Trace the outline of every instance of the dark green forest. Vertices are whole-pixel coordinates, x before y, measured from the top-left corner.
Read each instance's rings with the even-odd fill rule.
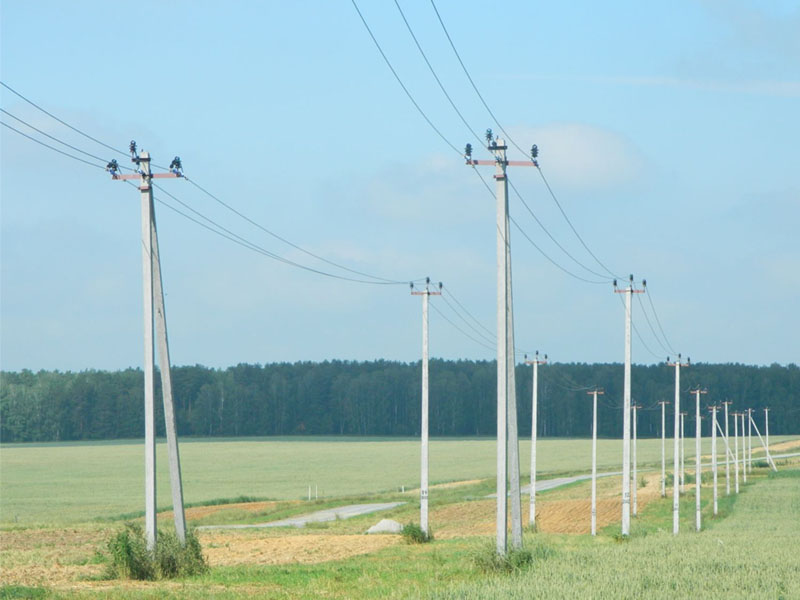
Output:
[[[257,436],[300,435],[415,436],[420,431],[420,363],[327,361],[258,365],[242,364],[224,369],[191,366],[173,367],[172,374],[179,436]],[[44,371],[2,372],[0,384],[0,440],[7,442],[93,440],[143,437],[143,373],[138,368],[115,372],[97,371],[70,372]],[[733,409],[754,408],[757,424],[763,423],[763,407],[770,406],[770,434],[800,433],[800,370],[796,365],[760,367],[736,364],[697,364],[681,371],[681,408],[688,411],[686,435],[694,435],[694,401],[688,390],[698,385],[709,390],[702,398],[704,407],[727,399],[733,401]],[[621,364],[554,364],[539,367],[539,436],[591,436],[591,398],[586,391],[596,385],[605,389],[598,411],[598,430],[601,437],[621,437],[623,369]],[[490,436],[495,434],[496,374],[494,361],[432,360],[430,364],[430,431],[432,436]],[[637,432],[643,437],[660,435],[661,411],[658,400],[674,400],[674,369],[661,365],[632,367],[632,399],[641,406]],[[519,365],[516,372],[520,435],[530,436],[532,367]],[[160,392],[157,388],[158,435],[164,431]],[[674,408],[667,406],[668,419]]]

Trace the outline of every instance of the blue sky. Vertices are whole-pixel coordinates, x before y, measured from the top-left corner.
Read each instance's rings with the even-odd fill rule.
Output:
[[[471,75],[502,125],[523,148],[538,144],[542,170],[586,245],[613,273],[645,277],[668,342],[657,340],[644,317],[643,307],[659,333],[648,299],[634,305],[634,362],[651,363],[666,355],[662,344],[702,362],[797,363],[800,286],[800,191],[797,142],[800,134],[800,6],[799,2],[711,1],[572,3],[508,2],[499,4],[439,0],[436,5]],[[259,224],[315,254],[364,272],[402,281],[431,275],[491,331],[495,322],[495,202],[460,157],[421,118],[385,65],[351,2],[140,2],[125,8],[96,2],[9,2],[1,8],[2,81],[80,130],[124,151],[132,138],[161,165],[180,154],[187,176]],[[141,365],[141,266],[138,192],[100,171],[52,152],[2,127],[0,365],[4,369],[114,369]],[[157,210],[173,363],[224,366],[241,362],[384,358],[411,361],[420,356],[420,304],[404,286],[354,284],[298,270],[237,246],[158,204]],[[609,283],[589,284],[563,274],[514,230],[512,234],[517,346],[539,350],[562,362],[623,360],[623,310]],[[359,7],[403,82],[434,124],[458,149],[475,140],[447,102],[422,60],[394,3],[360,0]],[[428,1],[400,3],[429,60],[473,131],[497,128],[468,83]],[[165,181],[162,187],[219,224],[268,250],[311,267],[347,274],[287,246],[223,208],[185,181]],[[604,274],[571,231],[534,169],[511,169],[512,180],[551,235],[581,263]],[[47,133],[105,159],[123,158],[71,131],[2,88],[2,109]],[[437,312],[431,312],[431,354],[449,358],[493,358],[493,351],[465,337]],[[512,194],[510,212],[527,233],[556,263],[595,280],[557,248]],[[444,316],[477,337],[441,298],[433,300]],[[52,144],[4,113],[2,121]]]

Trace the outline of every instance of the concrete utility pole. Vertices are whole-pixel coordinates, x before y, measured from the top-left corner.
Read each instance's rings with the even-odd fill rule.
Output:
[[[746,452],[746,447],[745,443],[746,439],[745,430],[745,413],[743,410],[739,415],[741,419],[741,449],[742,451],[741,458],[743,483],[747,483],[747,472],[746,463],[747,459]]]
[[[674,419],[674,437],[673,460],[673,535],[679,534],[679,447],[680,437],[680,368],[690,366],[690,358],[687,358],[687,363],[681,363],[681,354],[678,354],[677,360],[672,364],[667,357],[667,366],[675,366],[675,393],[674,404],[675,408]]]
[[[766,445],[767,453],[769,453],[768,449],[769,447],[769,426],[768,413],[770,409],[770,408],[766,407],[765,409],[764,407],[765,417],[765,431]]]
[[[631,498],[630,483],[631,470],[630,457],[630,452],[631,385],[631,301],[633,293],[641,293],[645,291],[634,289],[633,275],[629,275],[629,285],[623,290],[617,288],[617,280],[613,281],[615,293],[625,293],[625,352],[624,375],[623,420],[622,508],[621,530],[622,536],[628,536],[630,532],[630,521],[631,511],[630,502]]]
[[[602,389],[595,388],[592,392],[586,392],[593,396],[593,406],[592,447],[592,475],[591,498],[591,535],[596,536],[596,488],[597,470],[596,466],[597,436],[597,396],[605,393]]]
[[[739,454],[738,431],[738,413],[734,412],[732,414],[734,422],[734,443],[735,457],[734,462],[735,484],[735,493],[738,494],[739,492]]]
[[[638,516],[638,507],[637,494],[638,484],[637,479],[638,475],[637,470],[637,411],[639,407],[637,404],[633,404],[632,408],[633,414],[633,447],[632,470],[632,478],[633,516]]]
[[[732,401],[723,401],[725,418],[725,430],[724,435],[726,447],[725,475],[726,481],[726,496],[730,495],[731,491],[730,478],[730,459],[731,453],[729,443],[729,429],[728,425],[729,421],[728,414],[728,408]]]
[[[527,360],[527,355],[524,363],[532,365],[532,417],[531,440],[531,484],[529,515],[529,526],[535,531],[536,521],[535,499],[536,495],[537,445],[537,438],[538,396],[538,368],[539,364],[547,364],[547,354],[544,355],[544,359],[540,359],[538,349],[533,360]]]
[[[718,472],[717,449],[717,429],[718,425],[716,416],[717,406],[713,405],[710,409],[712,414],[711,431],[712,429],[712,463],[713,485],[713,513],[715,517],[718,513]]]
[[[696,531],[701,531],[701,500],[700,496],[701,476],[701,427],[700,404],[700,395],[707,393],[706,390],[702,390],[698,388],[693,391],[696,397],[696,417],[695,440],[695,448],[696,452],[695,461],[695,481],[696,503]]]
[[[411,295],[422,296],[422,387],[421,410],[421,474],[420,497],[420,528],[429,535],[428,517],[429,431],[429,351],[428,312],[429,296],[434,295],[441,295],[442,282],[439,282],[439,291],[430,291],[430,278],[427,277],[425,289],[418,291],[414,289],[414,284],[410,283]]]
[[[661,496],[662,498],[666,497],[666,472],[665,449],[665,406],[670,402],[664,401],[660,401],[661,407]]]
[[[497,424],[497,496],[496,549],[498,554],[505,555],[507,549],[508,481],[509,444],[513,447],[516,458],[511,457],[512,471],[512,542],[521,544],[521,511],[518,486],[515,493],[513,484],[519,482],[519,468],[517,431],[509,431],[516,423],[516,406],[514,374],[513,331],[513,307],[510,278],[510,243],[508,209],[508,185],[506,173],[507,166],[536,166],[535,159],[536,149],[532,147],[532,161],[509,161],[506,157],[507,148],[503,140],[495,140],[491,129],[486,131],[487,148],[495,160],[473,160],[472,155],[472,145],[467,143],[465,150],[466,164],[473,167],[480,165],[495,166],[497,205]],[[513,422],[509,423],[509,412],[514,412]]]
[[[748,438],[748,471],[752,473],[752,409],[748,407],[747,411],[748,433],[747,440]]]
[[[686,412],[681,412],[680,416],[681,420],[680,425],[680,448],[681,452],[680,475],[681,494],[685,492],[685,420]]]
[[[183,502],[182,479],[173,404],[169,352],[164,299],[152,187],[152,178],[178,178],[183,176],[181,161],[177,156],[172,162],[168,173],[152,173],[149,152],[137,153],[136,143],[132,141],[130,145],[132,160],[138,167],[136,174],[122,175],[117,160],[112,160],[106,167],[114,180],[138,180],[141,199],[141,214],[143,281],[145,437],[145,527],[147,548],[152,550],[156,547],[157,539],[156,514],[156,478],[154,390],[154,317],[158,349],[170,473],[174,520],[177,536],[181,544],[185,544],[185,515]]]

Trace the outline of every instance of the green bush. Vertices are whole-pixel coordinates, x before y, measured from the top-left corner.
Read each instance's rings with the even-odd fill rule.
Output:
[[[200,544],[193,531],[187,532],[185,545],[181,545],[175,533],[171,531],[159,532],[157,545],[155,551],[148,551],[144,531],[139,523],[126,523],[123,529],[115,534],[108,542],[108,551],[111,558],[106,570],[106,577],[113,578],[143,580],[165,579],[198,574],[207,570],[207,565],[203,556]]]
[[[425,543],[433,541],[434,537],[431,529],[427,532],[422,529],[418,524],[411,522],[402,527],[401,534],[407,543]]]
[[[504,556],[499,554],[493,544],[489,546],[485,546],[475,552],[472,558],[473,564],[480,570],[486,573],[507,573],[519,571],[531,565],[534,559],[534,553],[530,550],[525,548],[515,549],[509,549]],[[536,559],[546,559],[550,554],[550,550],[543,547],[536,547]]]

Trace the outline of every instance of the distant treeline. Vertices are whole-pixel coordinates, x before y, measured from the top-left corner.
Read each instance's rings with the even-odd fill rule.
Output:
[[[172,369],[178,433],[184,436],[253,436],[302,435],[416,436],[420,429],[420,363],[325,361],[258,365],[242,364],[222,370],[192,365]],[[143,373],[138,368],[120,371],[49,372],[2,372],[0,384],[0,439],[4,442],[89,440],[143,437]],[[763,422],[763,407],[770,406],[770,433],[800,433],[800,370],[796,365],[759,367],[736,364],[697,364],[681,371],[681,407],[688,412],[686,434],[693,435],[694,401],[687,391],[698,384],[709,391],[701,398],[704,404],[733,400],[733,409],[754,408],[758,426]],[[540,366],[538,434],[542,436],[587,436],[591,434],[591,401],[586,389],[596,386],[606,389],[598,410],[599,436],[621,436],[623,372],[621,364],[554,364]],[[496,369],[494,361],[432,360],[430,364],[430,433],[435,436],[492,436],[496,430]],[[632,396],[640,406],[638,430],[640,437],[660,435],[661,414],[658,400],[674,400],[674,370],[663,365],[634,366],[632,370]],[[531,366],[516,367],[520,435],[531,435]],[[160,391],[157,387],[156,411],[159,436],[164,431]],[[668,425],[673,406],[668,406]]]

